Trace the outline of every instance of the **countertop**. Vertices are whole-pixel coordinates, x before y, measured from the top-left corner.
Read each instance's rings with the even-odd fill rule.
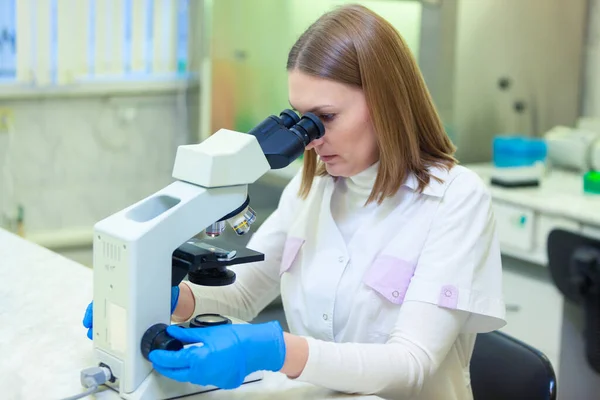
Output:
[[[0,338],[0,399],[59,399],[83,392],[78,376],[82,369],[97,364],[93,356],[92,342],[87,338],[82,323],[83,314],[92,297],[92,270],[0,228]],[[241,399],[252,400],[278,398],[285,399],[379,399],[375,396],[353,396],[336,393],[310,384],[293,381],[278,373],[265,373],[264,379],[232,391],[219,390],[188,397],[190,399]],[[92,397],[99,399],[119,399],[118,394],[110,389],[106,389]]]
[[[518,205],[524,205],[542,213],[571,219],[579,222],[600,225],[600,214],[598,210],[600,206],[600,195],[587,194],[583,190],[583,174],[557,169],[552,169],[545,174],[539,187],[521,188],[505,188],[491,185],[490,180],[495,167],[488,163],[480,164],[466,164],[465,166],[479,175],[488,186],[494,199]]]

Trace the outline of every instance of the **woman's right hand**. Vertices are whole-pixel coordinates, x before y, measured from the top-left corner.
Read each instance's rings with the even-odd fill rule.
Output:
[[[83,326],[88,329],[87,333],[87,337],[91,340],[93,337],[93,300],[87,307],[84,315],[83,322]],[[179,300],[180,290],[179,286],[172,286],[171,289],[171,315],[175,310]],[[187,285],[183,285],[186,287],[187,289]]]

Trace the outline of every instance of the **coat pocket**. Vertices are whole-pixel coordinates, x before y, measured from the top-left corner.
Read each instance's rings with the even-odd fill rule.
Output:
[[[416,267],[416,265],[399,258],[388,255],[380,255],[374,261],[367,271],[363,279],[363,283],[374,290],[393,304],[402,304]]]
[[[285,243],[280,266],[280,276],[289,270],[293,264],[301,248],[305,241],[304,239],[296,237],[288,237]]]

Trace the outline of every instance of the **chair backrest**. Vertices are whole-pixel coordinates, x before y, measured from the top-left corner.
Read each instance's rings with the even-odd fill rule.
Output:
[[[555,400],[557,395],[557,383],[555,373],[550,361],[543,353],[528,345],[502,332],[497,331],[477,335],[470,366],[471,382],[475,400]]]

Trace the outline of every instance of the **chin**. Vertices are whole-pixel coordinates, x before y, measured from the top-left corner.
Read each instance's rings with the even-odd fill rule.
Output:
[[[335,177],[342,177],[346,178],[350,176],[352,176],[351,175],[348,170],[343,164],[325,164],[325,167],[328,174]]]

